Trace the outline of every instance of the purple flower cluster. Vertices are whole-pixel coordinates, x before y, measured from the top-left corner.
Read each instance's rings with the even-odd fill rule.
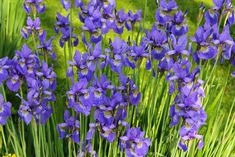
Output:
[[[170,110],[171,121],[170,126],[178,125],[182,120],[182,125],[179,131],[180,139],[179,148],[185,151],[187,150],[187,141],[195,139],[199,140],[198,147],[203,148],[203,136],[199,134],[199,129],[205,124],[207,116],[202,106],[201,99],[205,97],[203,87],[203,81],[198,78],[200,68],[191,69],[189,58],[192,53],[194,59],[198,64],[201,60],[216,59],[221,58],[221,61],[228,60],[235,66],[235,46],[229,30],[234,21],[234,10],[229,0],[213,0],[215,6],[205,12],[205,24],[199,27],[191,41],[197,46],[194,52],[187,36],[188,28],[185,17],[187,13],[179,10],[175,0],[160,0],[160,6],[156,12],[156,22],[149,31],[145,30],[145,35],[138,44],[129,40],[125,41],[117,37],[109,41],[109,45],[105,49],[102,45],[103,36],[111,30],[118,34],[122,34],[125,28],[133,31],[136,24],[141,21],[142,12],[138,10],[135,14],[131,10],[125,13],[124,9],[116,11],[116,4],[114,0],[90,0],[87,4],[79,0],[60,0],[65,10],[71,12],[65,16],[57,13],[54,29],[57,34],[62,33],[59,42],[62,48],[66,43],[70,47],[77,46],[79,42],[78,37],[74,32],[72,17],[72,10],[74,5],[79,10],[78,17],[82,24],[82,40],[87,52],[82,53],[76,50],[73,59],[69,63],[67,74],[71,82],[67,92],[68,108],[64,114],[64,122],[57,125],[57,129],[61,138],[70,138],[76,143],[80,143],[80,126],[79,117],[94,115],[94,121],[89,124],[89,129],[78,155],[83,156],[89,155],[98,156],[92,146],[92,140],[96,132],[110,143],[115,140],[119,141],[120,150],[125,152],[128,157],[143,156],[147,155],[148,149],[151,144],[150,139],[144,137],[144,133],[138,128],[131,128],[127,121],[130,106],[137,108],[141,98],[141,94],[133,80],[124,74],[124,68],[129,67],[133,69],[137,68],[142,61],[146,62],[146,69],[152,71],[153,77],[162,72],[166,74],[166,79],[170,84],[169,93],[176,95]],[[4,58],[0,59],[0,84],[6,83],[9,90],[15,92],[20,92],[21,104],[18,111],[19,115],[28,125],[33,118],[44,125],[53,112],[49,102],[55,101],[56,75],[52,68],[47,65],[47,56],[56,59],[52,44],[53,36],[48,41],[46,31],[41,28],[40,20],[36,15],[45,11],[43,0],[24,0],[24,9],[28,15],[26,25],[20,32],[25,39],[33,38],[35,45],[35,53],[25,43],[21,51],[17,51],[13,59]],[[4,96],[0,95],[0,124],[5,124],[7,119],[11,114],[11,104],[2,100]],[[107,78],[108,74],[99,73],[104,69],[108,69],[119,82],[112,81]],[[39,54],[44,54],[44,61],[40,60]],[[27,95],[23,95],[23,87],[26,87]],[[39,45],[35,41],[34,37],[38,37]],[[225,27],[220,27],[223,20]],[[33,18],[29,16],[32,12]],[[231,76],[235,76],[234,71]]]
[[[20,107],[18,112],[21,118],[28,124],[32,119],[33,116],[37,122],[45,124],[46,120],[51,116],[52,110],[50,106],[48,105],[50,101],[55,101],[55,97],[53,93],[56,87],[56,75],[52,68],[48,68],[48,66],[44,61],[40,66],[39,58],[30,50],[26,44],[23,46],[21,51],[16,51],[16,55],[13,59],[3,58],[0,61],[1,69],[1,85],[5,82],[9,90],[13,92],[19,92],[20,87],[22,91],[25,82],[27,89],[27,101],[23,99],[23,95],[19,95],[22,100],[22,103]]]
[[[205,97],[203,88],[202,87],[203,81],[196,78],[200,71],[196,67],[191,73],[190,70],[191,65],[186,59],[180,62],[176,62],[173,66],[173,72],[169,75],[167,79],[171,82],[170,91],[174,91],[177,83],[178,92],[175,98],[174,103],[171,107],[170,111],[170,115],[172,119],[170,126],[173,126],[179,124],[181,117],[183,120],[183,125],[180,130],[181,141],[178,146],[185,151],[187,150],[187,146],[186,146],[185,142],[192,139],[199,139],[198,147],[201,148],[203,147],[203,136],[199,135],[198,132],[200,128],[205,122],[207,117],[205,112],[202,107],[201,98]]]
[[[87,116],[93,113],[95,122],[90,124],[90,128],[86,137],[86,143],[85,150],[86,151],[91,154],[96,154],[92,151],[91,144],[91,140],[93,139],[95,132],[99,132],[100,136],[110,142],[111,142],[120,137],[120,128],[129,126],[126,121],[127,115],[127,109],[129,105],[137,106],[139,104],[141,96],[137,86],[135,85],[133,80],[123,74],[123,67],[130,67],[134,68],[139,56],[138,55],[138,47],[136,46],[136,51],[131,53],[133,47],[129,45],[123,40],[115,37],[114,42],[110,41],[110,48],[106,48],[103,52],[100,42],[93,46],[87,42],[85,38],[82,38],[89,51],[81,54],[78,50],[74,55],[74,61],[69,62],[69,67],[67,71],[67,75],[70,79],[72,83],[70,89],[67,93],[68,101],[68,108],[72,108],[79,116],[81,114]],[[102,69],[110,67],[113,72],[117,74],[120,81],[119,85],[115,85],[107,79],[106,74],[98,75],[97,74],[98,69]],[[74,128],[75,126],[71,127],[65,119],[65,123],[58,124],[57,128],[62,138],[67,137],[71,137],[70,134],[64,131],[70,128]],[[149,144],[143,148],[147,152]],[[131,56],[133,58],[133,62],[129,61]],[[76,142],[73,137],[72,136],[72,141]],[[130,149],[128,143],[126,148]],[[137,142],[140,137],[136,137]],[[123,144],[122,148],[125,148]],[[130,65],[134,64],[134,66]],[[63,127],[68,126],[70,127]]]
[[[95,1],[94,0],[90,0],[86,6],[82,1],[78,0],[75,0],[75,7],[80,8],[79,14],[79,18],[80,20],[83,24],[82,30],[90,33],[90,42],[97,43],[101,41],[102,39],[102,35],[108,33],[111,29],[115,32],[119,34],[122,34],[125,26],[128,30],[132,30],[135,24],[141,20],[142,12],[140,11],[136,11],[138,12],[134,14],[131,10],[127,13],[125,13],[123,9],[119,11],[116,11],[116,4],[114,0],[104,1],[99,0]],[[71,5],[70,1],[62,0],[61,1],[63,6],[66,10],[71,9]],[[63,17],[64,21],[58,19],[59,19],[57,15],[57,18],[58,22],[67,23],[67,21],[65,17]],[[65,32],[64,33],[62,32],[63,36]],[[73,36],[72,33],[71,36]]]
[[[47,120],[52,114],[52,109],[49,103],[55,101],[55,97],[54,92],[56,88],[56,75],[52,67],[48,67],[48,65],[45,61],[41,61],[40,56],[36,55],[40,49],[44,54],[45,60],[48,54],[54,58],[55,58],[55,54],[52,47],[52,41],[53,37],[48,41],[46,41],[46,32],[41,28],[40,23],[40,19],[34,16],[34,20],[30,16],[31,11],[35,16],[36,14],[35,10],[39,13],[43,13],[45,9],[45,5],[43,4],[43,0],[24,0],[24,9],[29,15],[27,19],[26,25],[21,31],[22,36],[27,40],[31,35],[34,41],[37,35],[41,44],[37,46],[35,41],[35,53],[30,49],[27,44],[23,44],[21,51],[16,51],[15,55],[11,60],[6,57],[0,59],[0,83],[3,87],[5,82],[9,90],[13,92],[17,92],[17,96],[21,99],[21,104],[18,111],[19,116],[24,120],[26,124],[29,124],[34,117],[37,123],[45,124]],[[1,97],[1,110],[0,114],[1,124],[5,124],[6,120],[11,114],[11,103],[4,103],[2,96]],[[24,95],[24,91],[28,92]]]
[[[203,142],[203,137],[197,133],[201,126],[205,123],[206,115],[202,107],[201,100],[204,96],[203,92],[202,83],[197,77],[198,73],[200,72],[199,68],[195,68],[192,72],[190,70],[191,64],[188,59],[192,51],[191,45],[188,41],[187,33],[188,31],[188,26],[186,23],[185,16],[187,12],[183,13],[178,8],[174,0],[168,1],[162,0],[160,2],[160,6],[156,13],[156,23],[150,31],[146,31],[146,36],[142,40],[139,46],[133,46],[129,48],[130,53],[123,57],[119,57],[122,61],[120,63],[125,63],[123,60],[128,61],[128,65],[134,68],[137,60],[146,59],[146,70],[152,70],[153,76],[156,76],[156,70],[161,73],[166,72],[166,78],[170,84],[169,93],[171,94],[176,93],[175,101],[171,108],[170,113],[172,119],[171,126],[177,125],[182,118],[183,124],[180,131],[181,142],[179,143],[179,147],[185,151],[187,150],[186,141],[194,139],[199,139],[199,146],[201,149]],[[223,40],[227,42],[229,40]]]
[[[127,117],[127,108],[129,104],[136,106],[140,101],[140,94],[137,87],[131,79],[123,74],[123,67],[129,67],[133,69],[138,67],[140,62],[146,61],[146,69],[151,70],[154,77],[157,73],[166,73],[166,79],[170,84],[169,93],[176,95],[170,110],[170,115],[172,119],[170,126],[176,126],[182,118],[183,123],[179,133],[181,139],[178,147],[185,151],[187,150],[186,142],[193,139],[199,139],[198,147],[203,148],[203,136],[199,134],[199,130],[205,122],[207,117],[200,100],[205,97],[203,87],[203,81],[198,78],[200,71],[199,66],[191,71],[191,64],[189,58],[193,51],[193,57],[197,62],[201,59],[208,59],[215,58],[219,50],[225,60],[231,60],[235,64],[233,51],[234,47],[234,43],[229,31],[229,27],[233,22],[233,12],[230,12],[231,7],[230,3],[226,1],[225,9],[215,2],[217,7],[213,9],[221,14],[221,9],[225,10],[226,14],[231,13],[221,34],[218,26],[219,18],[216,25],[207,19],[205,25],[199,28],[191,39],[192,43],[197,43],[197,48],[194,53],[187,36],[188,28],[185,17],[187,13],[179,10],[174,0],[167,1],[161,0],[159,9],[156,12],[156,24],[153,25],[150,31],[145,30],[146,34],[139,44],[125,41],[117,37],[109,42],[109,48],[102,49],[101,45],[102,35],[107,33],[111,28],[117,33],[122,34],[125,26],[129,30],[133,29],[134,24],[142,19],[140,11],[135,14],[129,11],[128,16],[123,10],[115,11],[115,4],[111,1],[106,2],[94,1],[90,1],[86,6],[80,1],[76,7],[80,7],[79,19],[84,23],[83,30],[90,33],[90,40],[88,43],[83,33],[82,40],[88,50],[89,51],[82,54],[77,50],[74,56],[74,61],[71,62],[66,75],[71,79],[72,85],[67,93],[68,99],[68,107],[73,109],[78,114],[83,114],[87,116],[94,112],[95,123],[91,123],[86,139],[86,148],[92,150],[91,145],[91,141],[96,131],[99,131],[101,136],[111,142],[117,139],[119,127],[126,127],[126,131],[125,135],[120,138],[121,144],[121,149],[124,148],[128,156],[142,156],[146,155],[150,142],[142,136],[135,136],[132,134],[141,133],[139,129],[127,127],[129,125],[125,120]],[[97,70],[103,69],[108,67],[117,74],[121,85],[115,85],[107,79],[105,75],[97,75]],[[62,20],[58,20],[56,31],[60,28],[69,26],[69,18],[60,16]],[[89,42],[97,44],[93,46]],[[234,71],[231,75],[235,75]],[[60,133],[62,129],[58,129]]]
[[[230,35],[230,28],[234,23],[235,18],[234,17],[234,10],[230,0],[213,0],[214,5],[215,5],[205,12],[204,17],[205,17],[205,21],[204,25],[199,27],[195,33],[194,37],[191,39],[194,44],[195,42],[197,47],[193,55],[194,60],[198,63],[202,60],[206,60],[213,59],[220,60],[221,63],[227,60],[232,63],[233,66],[235,66],[235,48],[234,42],[231,36]]]
[[[54,38],[55,37],[51,37],[47,42],[46,39],[46,31],[41,28],[41,24],[40,19],[39,17],[36,17],[36,14],[34,11],[33,15],[34,18],[33,19],[30,15],[30,7],[31,9],[31,6],[33,11],[36,9],[32,7],[37,7],[36,8],[39,13],[43,13],[45,9],[45,5],[43,4],[43,0],[25,0],[24,3],[25,10],[29,15],[27,18],[26,25],[21,29],[21,33],[23,37],[27,40],[31,36],[35,43],[33,44],[36,44],[35,37],[38,37],[39,42],[40,40],[40,45],[34,45],[37,47],[38,51],[42,51],[40,52],[44,55],[44,59],[45,59],[47,63],[47,56],[52,56],[50,57],[54,60],[56,59],[56,55],[53,49],[52,45],[52,41]],[[40,9],[41,7],[41,11]],[[38,57],[40,57],[39,55]]]

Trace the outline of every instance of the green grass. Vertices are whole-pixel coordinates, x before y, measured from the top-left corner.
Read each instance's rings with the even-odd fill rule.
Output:
[[[21,39],[20,30],[23,26],[25,22],[24,20],[26,15],[25,14],[23,10],[24,9],[17,9],[22,7],[22,0],[0,0],[0,58],[1,58],[5,56],[13,57],[16,49],[18,49],[20,47],[20,43]]]

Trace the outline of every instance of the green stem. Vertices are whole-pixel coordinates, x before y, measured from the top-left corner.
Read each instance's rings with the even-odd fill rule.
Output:
[[[145,22],[147,10],[147,6],[148,0],[145,0],[144,14],[143,26],[143,30],[145,30]]]
[[[69,52],[69,60],[72,60],[72,54],[73,48],[72,39],[71,41],[72,37],[72,24],[73,20],[72,16],[73,4],[70,9],[70,38],[68,42]]]
[[[37,50],[37,46],[35,36],[34,32],[32,35],[34,46],[36,53],[37,57],[39,58],[40,57],[38,51]]]
[[[21,131],[20,135],[22,135],[20,137],[22,145],[23,153],[24,157],[28,156],[26,154],[26,147],[25,136],[24,132],[25,133],[24,125],[24,121],[21,120],[20,123],[21,123],[20,126]],[[22,98],[23,99],[24,98],[22,86],[22,82],[21,81],[20,90],[20,95]]]
[[[0,131],[2,132],[2,136],[3,142],[6,152],[7,156],[8,154],[8,147],[6,143],[5,135],[4,134],[4,130],[2,125],[0,125]]]
[[[7,101],[5,90],[5,88],[3,84],[1,86],[2,89],[2,93],[5,101]]]

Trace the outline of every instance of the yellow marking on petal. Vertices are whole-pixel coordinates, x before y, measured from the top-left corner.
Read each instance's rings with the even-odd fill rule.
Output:
[[[88,92],[84,94],[84,98],[87,99],[91,96],[90,95]]]
[[[111,112],[110,111],[106,111],[105,110],[104,115],[106,118],[111,118],[112,116]]]
[[[102,93],[97,91],[94,93],[94,94],[96,98],[100,98],[102,95]]]
[[[139,93],[138,90],[135,90],[133,94],[134,97],[137,97]]]
[[[114,60],[114,64],[115,66],[119,66],[121,62],[120,60]]]
[[[138,142],[137,144],[137,148],[142,148],[143,144],[143,142]]]
[[[81,72],[83,75],[87,75],[88,73],[88,69],[82,69]]]
[[[2,106],[0,106],[0,113],[4,111],[2,110],[4,110]]]

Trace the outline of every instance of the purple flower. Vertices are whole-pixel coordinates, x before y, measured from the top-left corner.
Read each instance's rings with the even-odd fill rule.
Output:
[[[99,29],[103,26],[102,25],[101,21],[96,19],[86,18],[84,23],[83,30],[90,32],[91,36],[91,42],[96,43],[100,42],[102,38],[101,34]]]
[[[63,7],[66,11],[71,8],[71,4],[70,0],[60,0],[61,4],[62,2]],[[82,0],[74,0],[74,5],[77,7],[82,7],[83,5],[83,4]]]
[[[142,20],[142,10],[139,10],[135,13],[137,14],[133,14],[131,10],[128,12],[128,19],[125,24],[125,25],[127,29],[128,30],[132,30],[134,25],[136,25],[134,24]]]
[[[219,13],[216,11],[218,10],[210,9],[205,13],[205,17],[206,23],[213,25],[218,23],[219,17]]]
[[[90,62],[89,64],[88,60],[89,62],[88,58],[88,56],[89,58],[88,53],[84,53],[82,56],[80,52],[76,50],[75,54],[74,55],[74,62],[70,62],[70,67],[73,68],[71,67],[76,67],[78,71],[78,78],[80,79],[84,79],[84,78],[88,80],[89,82],[92,79],[94,70],[95,70],[95,66],[94,63]],[[70,79],[73,80],[73,75],[69,75]],[[73,73],[71,70],[70,73],[67,74],[69,74]]]
[[[234,10],[232,8],[232,11],[230,10],[227,11],[228,17],[226,24],[227,25],[231,26],[232,25],[234,24],[235,20],[234,14]]]
[[[124,135],[120,137],[120,144],[121,152],[124,148],[125,150],[125,152],[128,157],[132,157],[137,156],[142,157],[146,155],[147,155],[148,151],[148,147],[152,144],[151,143],[150,139],[146,138],[144,138],[144,132],[141,132],[140,128],[128,128]]]
[[[93,70],[92,71],[95,69],[95,65],[96,65],[101,68],[103,68],[107,66],[107,56],[103,54],[102,55],[102,51],[101,42],[97,43],[94,47],[93,49],[91,45],[87,46],[89,47],[90,55],[89,57],[88,55],[87,63],[89,68]]]
[[[14,75],[12,76],[11,77],[11,78],[7,80],[6,84],[9,89],[10,90],[14,92],[17,92],[19,90],[20,86],[21,82],[20,84],[20,79],[18,75]]]
[[[52,67],[48,67],[48,66],[43,60],[40,70],[37,71],[36,75],[41,79],[42,83],[43,90],[44,89],[48,89],[52,91],[54,91],[56,88],[56,73],[54,72]]]
[[[89,129],[86,136],[86,140],[90,140],[88,141],[92,140],[92,139],[94,136],[98,125],[94,123],[89,123]]]
[[[1,93],[0,96],[0,125],[5,125],[6,123],[6,119],[10,117],[11,115],[11,103],[9,102],[4,102],[4,99]]]
[[[231,57],[232,50],[234,43],[233,39],[230,35],[230,33],[229,26],[225,26],[223,32],[220,34],[219,38],[221,47],[222,47],[222,54],[223,58],[227,59],[228,61]]]
[[[82,147],[81,152],[79,149],[77,156],[82,157],[86,157],[84,156],[89,155],[91,157],[98,157],[98,156],[95,150],[93,149],[92,142],[91,140],[86,140],[86,142],[83,142],[81,146]]]
[[[101,136],[106,139],[110,142],[113,142],[114,141],[116,137],[116,133],[114,132],[115,126],[113,125],[109,125],[111,126],[103,126],[101,132]]]
[[[149,48],[151,52],[151,54],[154,59],[161,60],[164,56],[166,52],[169,48],[168,42],[167,41],[167,37],[165,33],[163,31],[159,30],[158,30],[154,25],[150,31],[151,32],[146,32],[146,38],[145,36],[144,41]]]
[[[125,13],[123,9],[122,9],[116,13],[116,19],[114,24],[113,27],[114,32],[119,33],[117,34],[122,34],[124,29],[125,24],[128,19],[128,15]]]
[[[135,45],[131,48],[132,52],[131,50],[130,56],[133,57],[134,60],[137,61],[143,59],[141,58],[145,58],[149,57],[149,54],[146,50],[146,46],[144,42],[141,42],[139,46]]]
[[[121,87],[120,87],[123,91],[124,89],[128,91],[125,92],[128,94],[129,100],[132,105],[137,106],[139,104],[141,97],[141,95],[139,91],[138,92],[138,88],[134,83],[134,81],[122,74],[120,74],[119,77],[119,79],[122,85]]]
[[[172,21],[173,22],[172,26],[171,31],[175,36],[180,36],[186,34],[188,31],[188,26],[189,25],[185,24],[185,20],[184,16],[186,16],[181,12],[183,11],[177,11],[179,12],[175,13]]]
[[[161,9],[166,12],[169,12],[173,10],[176,10],[178,7],[175,1],[173,0],[169,0],[167,3],[166,0],[160,0],[160,9]]]
[[[24,3],[24,8],[25,12],[29,14],[36,9],[36,10],[39,14],[44,12],[45,10],[45,4],[43,4],[43,0],[25,0]]]
[[[25,105],[21,105],[18,111],[19,116],[22,118],[27,125],[30,123],[33,117],[32,112],[31,114],[31,110],[29,106],[27,101],[24,101],[23,104]]]
[[[30,78],[27,78],[28,91],[27,96],[27,100],[25,100],[21,97],[20,96],[22,103],[19,109],[18,113],[22,119],[27,123],[25,124],[29,124],[33,117],[35,119],[37,123],[45,124],[46,122],[50,117],[52,113],[52,108],[47,103],[50,101],[55,101],[55,98],[52,92],[47,89],[43,87],[43,81],[42,81],[38,79],[34,79],[29,77]]]
[[[161,61],[160,62],[158,65],[159,71],[163,72],[166,71],[170,71],[174,64],[174,62],[173,58],[169,57],[166,57]]]
[[[71,42],[72,45],[73,43],[73,46],[77,46],[79,41],[77,35],[72,33],[73,29],[72,28],[72,31],[70,27],[65,27],[67,28],[61,28],[62,35],[59,42],[60,42],[60,46],[63,47],[64,47],[65,42],[69,42],[67,41]],[[72,40],[73,38],[73,41],[70,41],[70,39]]]
[[[55,37],[51,37],[47,42],[46,39],[46,31],[43,31],[43,32],[39,34],[39,38],[40,44],[41,45],[37,46],[37,48],[42,50],[44,54],[45,52],[47,56],[48,53],[52,58],[53,59],[55,60],[56,59],[56,55],[54,51],[53,52],[52,41]]]
[[[225,3],[227,6],[230,2],[230,0],[213,0],[213,2],[215,5],[215,7],[213,8],[220,10],[218,9],[222,9],[222,7]]]
[[[39,64],[38,59],[36,55],[32,53],[32,51],[25,43],[22,47],[21,51],[16,51],[16,54],[13,60],[16,67],[15,66],[15,70],[17,70],[17,72],[23,76],[33,76],[35,71],[39,66]]]
[[[8,70],[10,67],[9,61],[8,57],[3,57],[5,58],[1,58],[0,61],[0,85],[6,80],[8,79],[9,75]]]
[[[182,36],[181,35],[178,39],[178,42],[174,35],[171,36],[173,50],[170,50],[166,53],[169,55],[176,55],[178,54],[189,55],[189,53],[186,49],[186,48],[188,41],[187,37],[186,35]]]
[[[80,124],[78,120],[75,120],[77,119],[73,116],[70,116],[70,114],[68,110],[67,109],[64,113],[64,123],[61,123],[56,126],[58,133],[59,131],[60,138],[71,138],[75,143],[79,143],[80,141],[79,134]]]
[[[218,26],[216,25],[210,26],[206,24],[205,23],[204,27],[199,27],[196,32],[193,38],[191,38],[192,41],[197,43],[198,45],[198,50],[195,52],[194,57],[196,54],[196,58],[197,58],[201,59],[206,60],[214,58],[217,54],[218,53],[216,45],[219,44],[219,39]],[[198,59],[196,59],[196,62],[198,62]]]
[[[80,81],[75,83],[67,93],[68,99],[68,106],[69,108],[73,108],[77,113],[82,113],[89,116],[91,108],[93,104],[93,97],[91,91],[88,89],[87,88],[88,83],[86,79],[81,79]]]
[[[111,44],[112,50],[114,54],[112,58],[110,58],[110,62],[111,68],[114,72],[120,73],[122,72],[122,68],[125,64],[125,53],[129,50],[129,46],[127,44],[124,40],[120,40],[120,38],[116,37],[112,43],[111,41]]]
[[[33,35],[31,34],[36,35],[41,29],[40,24],[40,20],[41,19],[37,18],[34,20],[31,19],[31,17],[28,17],[27,20],[26,24],[27,24],[21,31],[22,36],[26,39],[28,39],[29,35]]]
[[[62,2],[63,7],[67,12],[68,8],[69,10],[71,6],[70,5],[70,0],[60,0],[61,4]]]
[[[57,11],[56,21],[57,19],[56,25],[55,23],[54,29],[56,33],[59,33],[60,28],[65,28],[69,27],[70,23],[69,18],[69,13],[66,17],[64,16],[63,16],[59,13]]]
[[[99,127],[100,126],[101,131],[100,133],[102,137],[106,139],[110,142],[113,142],[117,136],[116,133],[121,123],[122,124],[123,123],[127,115],[126,106],[127,104],[123,98],[122,94],[118,92],[115,92],[110,98],[108,97],[104,97],[103,99],[103,103],[97,107],[94,113],[94,118],[96,121],[96,125],[97,123]]]

